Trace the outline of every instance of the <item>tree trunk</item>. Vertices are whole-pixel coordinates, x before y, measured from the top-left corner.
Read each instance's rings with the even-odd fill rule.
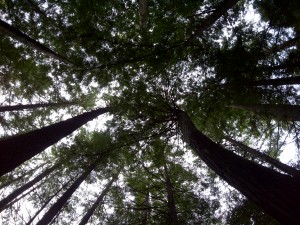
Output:
[[[22,43],[27,46],[36,50],[40,52],[42,52],[48,56],[68,64],[73,64],[73,63],[64,57],[56,53],[44,45],[33,39],[21,31],[17,29],[9,24],[1,20],[0,21],[0,33],[1,33],[5,34]]]
[[[264,167],[241,157],[223,148],[212,141],[199,131],[192,122],[188,115],[184,112],[180,110],[176,110],[175,112],[184,141],[188,143],[198,156],[215,172],[223,179],[233,187],[240,191],[244,195],[258,205],[266,212],[283,224],[288,225],[294,225],[299,224],[300,206],[299,207],[300,197],[299,193],[300,189],[300,184],[299,180],[287,175],[281,174],[269,168]]]
[[[23,179],[26,176],[33,173],[33,172],[37,170],[37,168],[43,167],[43,166],[48,163],[43,163],[41,164],[36,167],[25,172],[21,175],[15,178],[7,178],[8,180],[7,182],[0,185],[0,191],[3,187],[4,188],[10,185],[11,184]]]
[[[47,169],[32,180],[25,184],[19,188],[15,190],[10,194],[6,197],[0,201],[0,212],[4,210],[2,209],[5,209],[5,206],[11,202],[14,199],[33,186],[51,173],[56,169],[58,168],[60,164],[55,164],[55,165]]]
[[[106,184],[105,188],[95,201],[92,206],[87,212],[81,220],[79,224],[79,225],[83,225],[87,224],[88,221],[95,211],[97,207],[99,207],[101,203],[102,203],[105,196],[107,194],[111,187],[113,183],[117,178],[117,176],[113,178],[112,178],[110,182],[107,184]]]
[[[95,167],[96,165],[96,163],[94,163],[80,176],[77,179],[66,191],[50,208],[44,215],[37,223],[36,225],[44,225],[49,224],[56,215],[61,211],[65,204],[67,204],[68,201],[73,194],[78,188],[82,182],[86,179]]]
[[[59,107],[71,105],[72,105],[76,104],[72,102],[64,102],[60,103],[45,103],[33,104],[29,104],[21,105],[23,104],[18,105],[6,106],[0,106],[0,112],[13,111],[17,111],[29,109],[33,109],[45,107]]]
[[[49,198],[41,207],[34,215],[34,216],[30,218],[30,219],[26,224],[26,225],[30,225],[39,214],[40,212],[44,210],[44,209],[50,202],[53,198],[57,196],[60,191],[67,187],[67,186],[70,182],[72,180],[69,180],[69,181],[65,183],[62,187]]]
[[[270,49],[269,49],[267,53],[270,55],[281,51],[290,47],[296,46],[299,41],[300,37],[300,36],[296,36],[296,37],[284,42],[283,43],[276,46],[274,46]]]
[[[74,131],[89,121],[109,111],[109,108],[99,108],[99,109],[84,113],[80,115],[74,117],[43,128],[9,138],[0,141],[0,176],[6,173],[11,171],[23,163],[44,150],[48,147],[54,144]]]
[[[251,105],[241,104],[231,104],[233,105],[229,105],[229,107],[238,109],[242,109],[254,112],[259,114],[261,113],[266,115],[270,115],[277,119],[289,121],[300,121],[300,106],[298,105],[278,104],[279,105],[265,104],[255,104]]]
[[[291,85],[300,84],[300,76],[296,76],[294,77],[288,77],[272,79],[265,79],[254,81],[252,81],[246,82],[245,86],[270,86],[268,85],[276,86],[287,85]]]
[[[266,154],[262,153],[259,151],[255,149],[249,147],[240,142],[237,141],[229,137],[225,137],[225,141],[226,140],[230,142],[234,145],[239,147],[243,150],[253,155],[275,167],[280,170],[288,174],[297,178],[300,178],[300,171],[281,162],[276,159],[273,158]]]
[[[169,213],[168,211],[169,217],[169,223],[167,223],[171,225],[175,225],[178,223],[177,218],[177,214],[175,202],[173,190],[172,184],[169,173],[166,163],[164,161],[165,185],[166,183],[167,197],[168,207]]]
[[[150,195],[149,191],[147,191],[144,203],[144,208],[145,208],[143,213],[142,222],[141,220],[141,225],[147,225],[149,214],[150,209],[149,196],[150,198],[149,194]]]
[[[240,0],[224,0],[216,9],[216,10],[203,21],[200,26],[198,26],[193,34],[188,38],[187,42],[191,42],[195,37],[197,37],[201,36],[203,32],[209,28],[220,18],[230,9],[236,5],[236,3]]]

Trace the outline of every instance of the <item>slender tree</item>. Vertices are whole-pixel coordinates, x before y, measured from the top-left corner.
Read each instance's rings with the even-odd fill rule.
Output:
[[[234,145],[239,147],[243,150],[253,155],[275,167],[280,170],[292,176],[300,178],[300,171],[279,161],[279,160],[273,158],[268,155],[257,150],[249,147],[240,142],[237,141],[229,137],[225,137],[225,139]]]
[[[50,208],[44,215],[37,223],[37,225],[44,225],[48,224],[52,221],[54,217],[58,215],[58,214],[63,208],[66,205],[70,198],[73,194],[78,188],[82,182],[86,179],[95,167],[97,163],[93,163],[89,168],[78,177],[75,181],[66,191]]]
[[[300,84],[300,76],[296,76],[292,77],[285,77],[281,78],[267,79],[258,80],[254,81],[250,81],[245,83],[245,86],[268,86],[272,85],[273,86],[290,85],[295,85]]]
[[[88,221],[94,213],[97,208],[101,205],[105,196],[109,191],[112,185],[115,181],[117,179],[117,175],[116,175],[107,183],[104,189],[93,204],[86,213],[81,220],[79,224],[80,225],[84,225],[88,223]]]
[[[0,176],[12,170],[27,160],[31,158],[44,150],[48,147],[54,144],[74,131],[89,121],[109,111],[109,108],[101,108],[88,112],[82,114],[46,127],[23,134],[22,134],[0,141]]]
[[[278,104],[279,105],[265,104],[254,104],[250,105],[244,104],[231,104],[233,105],[229,105],[229,107],[238,109],[242,109],[250,111],[256,113],[261,113],[266,115],[270,115],[281,120],[294,121],[300,121],[300,106],[298,105]]]
[[[71,105],[72,105],[76,104],[72,102],[64,102],[60,103],[43,103],[33,104],[29,104],[21,105],[23,104],[16,105],[4,106],[0,106],[0,112],[13,111],[18,111],[22,110],[33,109],[47,107],[59,107]]]
[[[169,212],[168,210],[169,217],[169,221],[168,224],[173,225],[174,225],[178,224],[177,213],[174,196],[172,183],[171,180],[169,172],[167,166],[165,161],[163,167],[164,168],[165,178],[165,182],[167,194],[167,200]]]
[[[22,186],[15,190],[10,194],[6,197],[0,201],[0,212],[4,209],[7,204],[8,204],[14,199],[32,187],[37,183],[47,176],[59,167],[61,165],[58,163],[49,168],[44,171],[36,177]]]
[[[185,112],[180,110],[175,110],[180,129],[182,133],[184,141],[188,143],[198,156],[215,172],[223,179],[260,207],[266,212],[283,224],[291,225],[295,224],[299,224],[299,217],[300,209],[299,204],[300,198],[299,194],[300,186],[299,180],[287,175],[281,174],[273,170],[254,163],[239,156],[223,148],[212,141],[198,130]]]
[[[30,37],[21,31],[9,24],[4,21],[0,20],[0,32],[11,37],[24,44],[38,51],[42,52],[48,56],[68,64],[72,64],[73,63],[64,57],[56,53],[47,47],[35,40]]]

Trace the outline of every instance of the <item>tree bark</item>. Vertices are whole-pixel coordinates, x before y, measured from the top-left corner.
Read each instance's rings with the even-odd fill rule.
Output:
[[[243,150],[253,155],[275,167],[280,170],[290,175],[299,179],[300,177],[300,171],[281,162],[276,159],[273,158],[266,154],[262,153],[259,151],[255,149],[249,147],[240,142],[237,141],[229,137],[225,137],[225,141],[226,140],[230,142],[234,145],[239,147]]]
[[[230,9],[236,5],[236,3],[240,0],[224,0],[216,9],[216,10],[203,21],[200,26],[198,26],[193,34],[188,38],[187,42],[193,41],[192,40],[196,37],[197,37],[201,36],[203,32],[209,28],[220,18]]]
[[[145,208],[143,213],[142,222],[141,220],[141,225],[147,225],[149,215],[150,211],[149,195],[150,195],[149,191],[147,191],[144,203],[144,208]]]
[[[20,42],[29,47],[45,54],[50,57],[65,63],[69,64],[73,64],[73,63],[64,57],[56,53],[44,45],[33,39],[21,31],[17,29],[9,24],[1,20],[0,21],[0,33],[6,34],[7,35]]]
[[[167,224],[174,225],[178,224],[177,216],[177,212],[175,202],[173,189],[172,184],[167,166],[165,162],[164,161],[164,166],[165,180],[167,195],[168,208],[169,212],[168,211],[169,217],[169,223]]]
[[[278,104],[279,105],[265,104],[254,104],[250,105],[244,104],[231,104],[233,105],[229,105],[229,107],[238,109],[242,109],[250,111],[259,114],[265,114],[281,120],[292,121],[300,121],[300,106],[298,105]]]
[[[198,156],[215,172],[223,179],[233,187],[240,191],[244,195],[258,205],[266,212],[283,224],[288,225],[294,225],[299,224],[300,205],[299,207],[300,197],[299,193],[300,189],[300,181],[287,175],[281,174],[269,168],[264,167],[241,157],[223,148],[209,139],[196,128],[187,114],[180,110],[176,110],[175,112],[184,141],[188,143]]]
[[[95,211],[97,207],[99,207],[101,203],[102,203],[105,196],[107,194],[115,180],[117,179],[117,175],[116,177],[112,178],[110,182],[107,184],[106,184],[105,188],[95,201],[92,206],[87,212],[81,220],[79,224],[79,225],[83,225],[87,224],[88,221]]]
[[[66,191],[50,208],[44,215],[37,223],[36,225],[44,225],[49,224],[52,220],[62,209],[76,190],[77,190],[80,185],[89,175],[95,167],[96,165],[96,163],[94,163],[80,176],[77,179]]]
[[[246,82],[245,86],[267,86],[271,85],[273,86],[290,85],[295,85],[300,84],[300,76],[296,76],[294,77],[288,77],[272,79],[265,79],[254,81],[252,81]]]
[[[73,105],[76,103],[70,102],[64,102],[60,103],[43,103],[33,104],[29,104],[21,105],[23,104],[18,105],[4,106],[0,106],[0,112],[13,111],[17,111],[29,109],[33,109],[45,107],[59,107],[64,106]]]
[[[60,164],[55,164],[55,165],[47,169],[32,180],[15,190],[10,194],[6,197],[0,201],[0,212],[1,212],[6,208],[5,206],[11,202],[14,199],[33,186],[51,173],[56,169],[58,168]]]
[[[74,117],[43,128],[39,129],[23,134],[11,137],[0,141],[0,176],[14,169],[23,163],[44,150],[48,147],[54,144],[74,131],[89,121],[109,111],[109,108],[99,108],[99,109],[84,113],[80,115]]]

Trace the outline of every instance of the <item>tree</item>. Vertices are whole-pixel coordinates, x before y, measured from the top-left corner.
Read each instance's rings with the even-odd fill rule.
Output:
[[[2,106],[0,106],[0,112],[12,111],[19,110],[34,109],[42,107],[59,107],[71,105],[73,105],[76,103],[68,102],[63,102],[61,103],[47,103],[33,104],[29,104],[21,105],[23,104],[18,105]]]
[[[175,113],[176,113],[183,138],[192,148],[199,157],[214,171],[223,179],[238,190],[250,200],[259,206],[269,214],[280,222],[287,224],[297,224],[298,220],[297,216],[300,210],[295,200],[299,187],[299,180],[279,173],[249,161],[227,150],[216,144],[199,131],[197,129],[186,113],[178,109]]]
[[[99,109],[79,115],[75,117],[52,125],[33,131],[6,139],[0,142],[0,153],[1,157],[0,176],[12,170],[21,164],[35,155],[41,152],[58,141],[66,136],[84,124],[102,114],[108,112],[108,108],[99,108]]]
[[[270,115],[275,118],[282,120],[293,121],[298,121],[300,120],[299,115],[300,111],[300,107],[297,105],[290,105],[284,104],[286,105],[281,104],[276,105],[266,104],[255,104],[251,105],[241,104],[232,104],[234,105],[229,105],[229,107],[246,110],[261,114]]]

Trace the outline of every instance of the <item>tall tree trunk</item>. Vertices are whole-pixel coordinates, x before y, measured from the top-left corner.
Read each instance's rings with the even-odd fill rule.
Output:
[[[6,197],[0,201],[0,212],[4,210],[2,209],[5,209],[5,206],[11,202],[14,199],[20,195],[24,192],[32,187],[37,183],[54,171],[54,170],[58,168],[60,164],[55,164],[55,165],[47,169],[32,180],[15,190],[10,194]]]
[[[209,28],[220,18],[230,9],[236,5],[236,3],[240,0],[224,0],[216,9],[213,13],[206,18],[205,19],[201,24],[201,25],[197,27],[194,33],[188,38],[187,42],[191,42],[195,37],[197,37],[201,36],[203,32]]]
[[[197,129],[187,114],[180,110],[176,110],[175,112],[184,141],[188,143],[198,156],[215,172],[223,179],[233,187],[240,191],[244,195],[258,205],[266,212],[283,224],[288,225],[294,225],[299,223],[300,205],[299,207],[300,197],[299,193],[300,189],[300,181],[287,175],[281,174],[269,168],[264,167],[241,157],[223,148],[209,139]]]
[[[300,171],[281,162],[276,159],[273,158],[266,154],[262,153],[259,151],[255,149],[249,147],[240,142],[237,141],[229,137],[225,137],[225,141],[226,140],[230,142],[234,145],[239,147],[243,150],[249,153],[270,164],[280,170],[290,175],[295,177],[300,178]]]
[[[8,180],[7,182],[0,185],[0,191],[3,187],[4,188],[8,186],[13,183],[23,179],[24,178],[28,175],[33,173],[33,172],[37,170],[37,168],[43,167],[46,163],[47,165],[46,161],[45,163],[43,163],[34,168],[27,171],[21,175],[13,179],[14,178],[7,178]]]
[[[17,111],[29,109],[33,109],[45,107],[59,107],[71,105],[75,105],[75,103],[71,102],[64,102],[60,103],[43,103],[33,104],[29,104],[21,105],[23,104],[18,105],[2,106],[0,106],[0,112],[13,111]]]
[[[84,113],[80,115],[74,117],[43,128],[39,129],[23,134],[11,137],[0,141],[0,176],[14,169],[23,163],[44,150],[48,147],[54,144],[74,131],[89,121],[109,111],[109,108],[99,108],[99,109]]]
[[[80,176],[77,179],[66,191],[50,208],[44,215],[37,223],[36,225],[44,225],[49,224],[52,220],[62,209],[76,190],[77,190],[80,185],[89,175],[95,167],[96,165],[96,163],[94,163]]]
[[[17,29],[9,24],[1,20],[0,21],[0,33],[1,33],[5,34],[22,43],[27,46],[36,50],[40,52],[42,52],[48,56],[58,60],[65,63],[69,64],[73,64],[73,63],[64,57],[56,53],[44,45],[33,39],[21,31]]]
[[[300,36],[295,36],[297,37],[288,40],[276,46],[274,46],[266,52],[270,55],[281,51],[290,47],[296,46],[299,41],[300,37]]]
[[[79,225],[83,225],[87,224],[88,221],[95,211],[97,207],[99,207],[101,203],[102,203],[105,196],[107,194],[115,180],[117,179],[117,176],[113,177],[110,182],[106,184],[105,188],[95,201],[92,206],[87,212],[81,220],[79,224]]]
[[[272,79],[265,79],[254,81],[250,81],[245,83],[245,86],[267,86],[271,85],[274,86],[287,85],[291,85],[300,84],[300,76],[296,76],[294,77],[288,77]]]
[[[229,105],[229,107],[238,109],[242,109],[254,112],[255,113],[261,113],[266,115],[270,115],[277,119],[289,121],[300,121],[300,106],[298,105],[278,104],[279,105],[265,104],[254,104],[250,105],[244,104],[231,104],[233,105]]]
[[[150,195],[149,191],[147,191],[144,203],[144,210],[142,219],[141,224],[142,225],[147,225],[149,215],[150,207],[149,199]]]
[[[166,163],[165,161],[164,163],[165,183],[166,184],[167,196],[168,207],[169,213],[168,211],[169,217],[169,223],[167,224],[174,225],[178,224],[177,217],[177,213],[174,196],[172,184],[169,173]]]
[[[30,219],[26,224],[26,225],[30,225],[39,214],[40,212],[44,210],[44,209],[50,202],[53,198],[57,196],[60,191],[67,187],[67,186],[70,182],[72,180],[69,180],[69,181],[65,183],[62,187],[51,196],[41,207],[34,215],[34,216],[30,218]]]

